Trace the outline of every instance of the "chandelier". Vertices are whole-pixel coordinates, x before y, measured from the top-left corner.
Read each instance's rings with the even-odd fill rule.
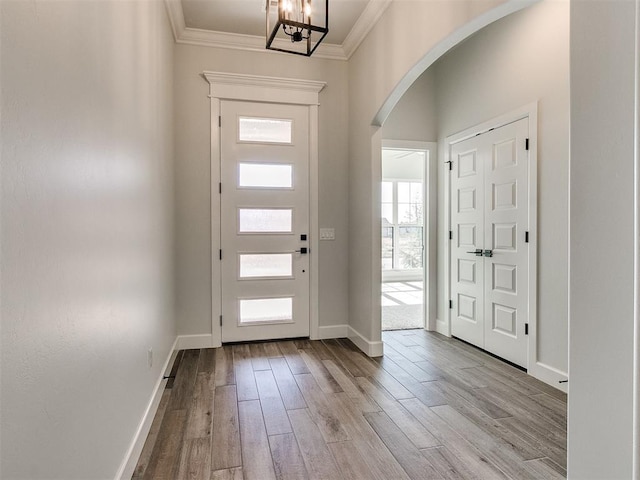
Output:
[[[311,56],[328,32],[328,0],[318,0],[312,4],[312,0],[266,0],[266,48],[278,51],[306,56]]]

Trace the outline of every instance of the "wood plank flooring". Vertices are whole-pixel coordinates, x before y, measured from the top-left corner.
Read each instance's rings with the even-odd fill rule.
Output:
[[[176,378],[169,381],[132,479],[136,480],[157,479],[229,480],[304,479],[334,480],[457,479],[554,479],[566,477],[566,395],[519,370],[459,341],[421,330],[384,332],[385,357],[370,360],[347,339],[318,341],[300,340],[249,344],[179,352],[172,371]]]

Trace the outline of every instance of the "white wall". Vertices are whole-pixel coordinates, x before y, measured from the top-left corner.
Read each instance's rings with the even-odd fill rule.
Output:
[[[413,83],[397,103],[380,129],[380,137],[384,140],[402,141],[437,142],[437,122],[435,76],[433,69],[428,69]],[[428,236],[428,249],[426,258],[429,269],[427,273],[428,297],[428,311],[426,316],[428,325],[434,325],[436,318],[436,253],[437,190],[435,180],[437,176],[437,151],[435,147],[428,162],[425,180],[427,184],[426,191],[429,214],[425,221],[429,221],[426,232]],[[404,178],[391,170],[385,172],[384,160],[382,165],[382,177]]]
[[[1,476],[7,479],[113,479],[134,436],[176,335],[173,313],[172,116],[172,39],[164,5],[160,2],[119,1],[1,1],[1,64],[2,232],[1,236],[2,346]],[[147,348],[153,348],[155,361],[152,369],[147,366]]]
[[[437,138],[437,123],[435,77],[433,69],[428,69],[416,80],[401,98],[390,113],[380,130],[383,139],[404,140],[436,142]]]
[[[380,182],[380,143],[384,133],[372,125],[374,121],[383,120],[401,96],[426,68],[451,46],[484,25],[514,9],[522,8],[528,3],[520,1],[457,1],[439,0],[424,2],[395,0],[388,8],[348,62],[349,88],[349,271],[358,273],[350,275],[349,294],[349,324],[366,340],[375,344],[373,348],[380,352],[380,241],[379,237],[380,225],[378,210],[380,188],[373,188]]]
[[[335,227],[336,241],[320,241],[319,302],[319,326],[344,325],[348,323],[348,216],[347,107],[347,62],[272,53],[250,52],[176,44],[175,93],[176,125],[176,220],[177,246],[177,306],[180,334],[212,334],[211,278],[210,139],[210,115],[209,84],[201,75],[203,71],[214,71],[319,80],[328,82],[319,97],[319,211],[320,227]]]
[[[639,472],[632,476],[633,386],[634,289],[638,284],[638,278],[634,278],[634,245],[639,241],[634,235],[634,170],[634,109],[638,101],[633,90],[639,79],[634,73],[634,58],[637,53],[635,11],[637,1],[572,1],[571,6],[571,159],[570,359],[568,438],[568,474],[571,479],[637,479]],[[636,458],[640,446],[635,445]]]
[[[491,24],[452,51],[435,64],[440,154],[439,169],[439,205],[444,205],[444,153],[447,136],[514,110],[533,102],[538,101],[538,273],[537,358],[541,368],[551,367],[560,372],[567,373],[568,351],[568,178],[569,156],[569,2],[564,0],[546,0]],[[444,299],[444,254],[438,254],[438,320],[445,319],[448,299]],[[438,234],[438,252],[444,252],[445,234]],[[444,210],[440,208],[438,230],[444,232]]]

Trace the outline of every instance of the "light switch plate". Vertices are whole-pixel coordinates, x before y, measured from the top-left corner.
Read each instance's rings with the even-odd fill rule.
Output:
[[[335,229],[333,228],[320,228],[320,240],[335,240]]]

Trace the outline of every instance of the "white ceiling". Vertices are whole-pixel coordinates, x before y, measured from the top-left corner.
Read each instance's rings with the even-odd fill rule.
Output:
[[[180,43],[257,51],[264,51],[266,15],[263,4],[265,0],[166,0],[176,41]],[[329,0],[329,33],[313,56],[317,57],[344,60],[348,59],[393,0]]]
[[[265,36],[265,13],[263,9],[264,0],[181,0],[186,27],[221,32],[260,36]],[[329,0],[329,33],[323,42],[341,45],[368,4],[370,0]]]

